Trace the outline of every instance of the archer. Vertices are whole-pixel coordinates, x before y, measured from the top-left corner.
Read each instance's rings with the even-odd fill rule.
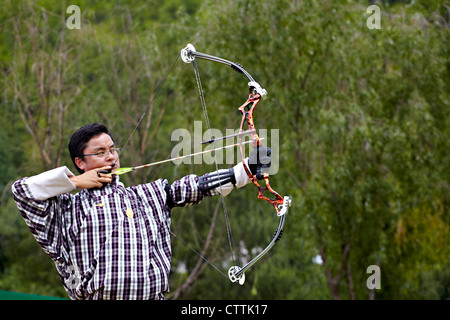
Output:
[[[63,285],[71,299],[163,299],[169,288],[169,277],[171,258],[170,225],[172,208],[198,204],[206,197],[217,195],[227,196],[234,187],[240,188],[251,182],[242,162],[229,169],[222,169],[199,177],[193,174],[184,177],[170,184],[164,179],[126,188],[114,172],[120,168],[119,154],[112,136],[106,127],[100,124],[90,124],[82,127],[73,134],[68,145],[71,158],[79,175],[75,175],[65,166],[53,169],[34,176],[20,179],[12,185],[13,196],[19,210],[38,243],[54,262]],[[260,148],[264,156],[258,161],[251,160],[261,154],[253,152],[246,164],[254,176],[262,178],[270,163],[270,148]],[[70,193],[77,189],[81,190],[75,194]]]

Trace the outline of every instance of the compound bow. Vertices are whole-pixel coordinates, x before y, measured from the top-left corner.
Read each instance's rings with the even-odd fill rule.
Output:
[[[279,194],[270,186],[269,176],[268,172],[263,174],[263,179],[265,183],[265,187],[261,186],[256,175],[253,175],[244,158],[244,154],[242,146],[242,137],[245,132],[250,132],[253,147],[257,150],[263,146],[254,125],[253,114],[258,103],[263,99],[267,97],[267,91],[260,86],[242,66],[224,59],[198,52],[197,52],[192,44],[188,44],[180,53],[182,60],[186,63],[193,63],[197,78],[197,83],[202,101],[204,103],[200,80],[197,75],[198,71],[196,66],[195,59],[197,58],[221,63],[229,66],[236,71],[243,74],[248,78],[249,96],[246,102],[237,109],[242,113],[242,117],[239,130],[239,145],[241,153],[243,165],[247,175],[258,189],[258,198],[269,202],[274,207],[278,217],[280,218],[279,224],[271,241],[268,246],[249,262],[242,267],[236,266],[232,266],[228,271],[228,277],[233,282],[238,282],[242,285],[245,281],[245,272],[249,269],[267,253],[271,249],[281,236],[287,212],[291,204],[291,199],[287,196],[283,197]],[[266,197],[263,193],[270,193],[274,198]],[[245,122],[249,130],[244,131]],[[203,109],[206,115],[206,104]]]

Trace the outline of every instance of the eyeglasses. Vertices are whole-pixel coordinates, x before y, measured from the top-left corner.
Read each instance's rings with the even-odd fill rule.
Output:
[[[121,149],[122,148],[113,148],[107,151],[101,151],[96,153],[86,154],[82,154],[82,156],[96,156],[102,158],[103,158],[107,157],[109,153],[113,155],[120,153]]]

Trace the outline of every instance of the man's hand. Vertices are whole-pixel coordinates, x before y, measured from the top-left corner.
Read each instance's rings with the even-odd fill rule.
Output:
[[[90,189],[95,187],[99,188],[103,186],[104,184],[111,183],[112,179],[113,179],[113,175],[106,173],[99,172],[103,170],[109,170],[113,168],[110,166],[106,166],[104,167],[96,168],[85,172],[78,176],[71,177],[69,178],[76,187],[80,189]]]

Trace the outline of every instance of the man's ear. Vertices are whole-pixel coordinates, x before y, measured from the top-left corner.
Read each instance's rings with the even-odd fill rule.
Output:
[[[86,164],[84,160],[80,157],[77,157],[73,160],[75,160],[75,164],[82,170],[85,171]]]

